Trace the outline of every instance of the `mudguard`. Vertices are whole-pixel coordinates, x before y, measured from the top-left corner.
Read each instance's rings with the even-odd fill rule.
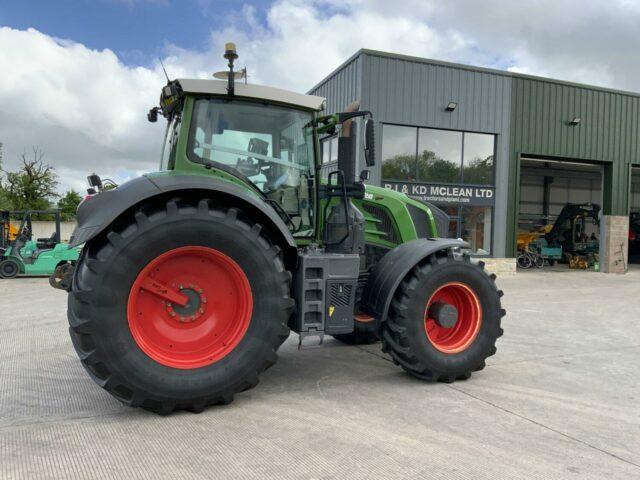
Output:
[[[399,245],[385,255],[374,268],[366,284],[360,306],[361,311],[374,317],[378,323],[386,320],[390,304],[399,285],[413,267],[432,254],[438,251],[459,247],[468,247],[467,243],[461,240],[453,239],[440,239],[424,238],[410,241]]]
[[[103,191],[81,204],[77,212],[77,226],[69,242],[71,247],[85,243],[95,237],[109,226],[115,219],[128,210],[134,208],[144,201],[156,196],[184,191],[191,193],[201,191],[212,198],[219,198],[227,206],[251,211],[276,243],[284,248],[296,248],[294,238],[284,222],[272,207],[244,189],[229,182],[208,176],[167,174],[142,176],[123,184],[116,189]]]

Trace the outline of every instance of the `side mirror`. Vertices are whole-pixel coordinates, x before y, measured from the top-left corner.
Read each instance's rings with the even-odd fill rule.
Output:
[[[366,164],[369,168],[375,165],[375,125],[373,119],[369,117],[365,124],[365,156]]]
[[[89,186],[93,188],[97,188],[99,190],[102,188],[103,184],[101,179],[97,174],[93,173],[87,177],[87,179]]]
[[[153,123],[157,122],[158,118],[158,112],[159,108],[158,107],[154,107],[148,112],[147,117],[148,121]]]

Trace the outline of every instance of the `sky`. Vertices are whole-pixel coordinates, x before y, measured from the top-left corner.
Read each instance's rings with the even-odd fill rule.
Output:
[[[225,41],[235,41],[240,55],[238,65],[247,66],[251,82],[306,92],[361,47],[532,74],[631,91],[640,91],[640,0],[486,0],[481,2],[473,0],[278,0],[274,1],[188,0],[87,0],[30,1],[0,0],[0,140],[4,145],[4,167],[10,169],[17,167],[19,154],[36,146],[45,151],[45,160],[56,168],[60,178],[60,190],[84,190],[86,174],[95,172],[120,182],[157,169],[164,130],[162,123],[149,124],[145,113],[156,103],[165,80],[159,63],[161,58],[171,77],[211,78],[213,72],[226,68],[222,53]]]

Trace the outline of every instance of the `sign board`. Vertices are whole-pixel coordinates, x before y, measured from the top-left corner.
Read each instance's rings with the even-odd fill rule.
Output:
[[[381,185],[385,188],[407,194],[409,196],[421,200],[436,204],[468,205],[471,206],[492,206],[494,202],[495,187],[489,186],[459,185],[443,184],[434,184],[410,182],[388,181],[383,181]]]

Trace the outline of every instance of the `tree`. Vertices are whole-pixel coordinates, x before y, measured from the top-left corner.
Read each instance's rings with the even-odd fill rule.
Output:
[[[449,161],[435,155],[434,151],[424,150],[418,157],[417,169],[418,177],[421,181],[440,183],[460,183],[460,168],[458,164]]]
[[[77,208],[82,199],[79,193],[74,190],[68,190],[60,199],[58,202],[58,207],[61,211],[61,216],[63,221],[70,221],[74,220]]]
[[[465,183],[470,184],[489,185],[493,184],[493,168],[494,158],[492,154],[484,159],[477,157],[471,160],[467,166],[465,161],[464,176]]]
[[[35,146],[30,157],[25,153],[19,155],[23,165],[16,172],[9,172],[0,167],[6,178],[2,187],[6,191],[9,201],[14,209],[23,210],[44,210],[50,208],[51,199],[60,196],[56,193],[57,175],[53,167],[44,162],[44,152]]]
[[[397,155],[389,159],[384,159],[382,166],[382,177],[386,179],[391,179],[400,180],[404,179],[413,180],[415,179],[415,156],[411,155]]]
[[[389,159],[383,160],[382,173],[383,178],[401,180],[405,179],[410,181],[417,180],[427,182],[460,183],[460,169],[459,165],[441,158],[436,155],[433,151],[425,150],[417,156],[417,160],[414,155],[397,155]]]

